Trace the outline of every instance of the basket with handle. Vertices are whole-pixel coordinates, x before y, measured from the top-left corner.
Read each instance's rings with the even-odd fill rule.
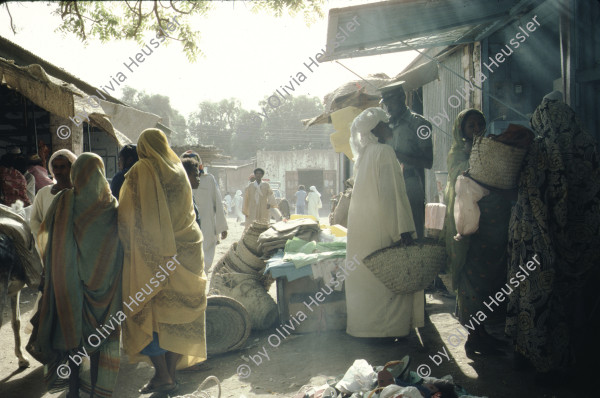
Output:
[[[484,184],[490,187],[501,189],[512,189],[517,186],[519,175],[523,161],[527,151],[527,148],[516,147],[504,144],[489,137],[480,137],[474,139],[469,161],[470,168],[467,172],[468,176],[477,182]]]
[[[364,258],[363,263],[391,292],[402,295],[414,293],[427,287],[434,279],[445,264],[446,260],[445,246],[438,239],[424,238],[409,246],[395,246],[377,250]]]

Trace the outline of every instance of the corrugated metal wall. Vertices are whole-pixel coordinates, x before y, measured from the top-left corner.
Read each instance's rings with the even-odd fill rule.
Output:
[[[423,88],[424,117],[431,121],[433,126],[432,134],[434,155],[433,166],[431,170],[426,170],[426,199],[428,203],[437,201],[437,189],[435,171],[447,171],[446,159],[452,142],[452,126],[459,112],[467,107],[462,98],[458,97],[461,101],[460,106],[456,107],[456,100],[448,101],[449,97],[456,94],[456,90],[460,90],[467,84],[460,78],[441,66],[439,72],[440,79],[427,84]],[[456,51],[440,62],[460,75],[464,76],[462,62],[462,51]],[[439,124],[438,128],[435,123]]]

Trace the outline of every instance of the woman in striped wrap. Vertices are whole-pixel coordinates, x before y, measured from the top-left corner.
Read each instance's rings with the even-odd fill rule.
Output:
[[[31,344],[45,365],[44,374],[48,390],[54,392],[69,387],[68,397],[79,397],[79,387],[93,396],[110,397],[116,380],[120,362],[119,341],[120,323],[125,318],[121,308],[121,288],[123,253],[118,237],[117,216],[117,201],[111,194],[102,159],[94,153],[84,153],[73,163],[71,170],[72,188],[64,190],[57,194],[40,228],[39,238],[44,249],[42,254],[46,265],[43,295],[40,304],[40,319]]]

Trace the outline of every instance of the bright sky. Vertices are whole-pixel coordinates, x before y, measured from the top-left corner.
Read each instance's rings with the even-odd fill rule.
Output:
[[[102,43],[95,39],[85,46],[73,36],[66,36],[54,32],[61,18],[50,14],[57,6],[48,6],[46,2],[9,3],[10,10],[18,30],[15,36],[10,29],[8,15],[4,6],[0,6],[0,35],[95,86],[107,86],[118,72],[125,71],[127,78],[114,96],[120,98],[120,89],[126,85],[151,94],[169,95],[173,107],[187,117],[203,100],[215,101],[235,97],[240,99],[244,108],[258,110],[258,102],[289,81],[299,71],[308,72],[302,64],[325,47],[328,9],[366,3],[370,1],[353,1],[331,0],[325,3],[325,17],[310,26],[306,25],[302,14],[277,18],[264,14],[250,13],[250,5],[243,2],[216,2],[206,18],[198,17],[191,21],[201,32],[199,46],[205,54],[194,63],[188,62],[179,42],[163,43],[132,73],[122,64],[140,52],[141,46],[134,41],[117,41]],[[333,61],[321,64],[299,87],[293,95],[311,95],[320,97],[357,77]],[[343,64],[362,76],[382,72],[392,77],[404,69],[417,54],[411,51],[384,55],[341,60]],[[148,42],[155,34],[146,31],[144,41]]]

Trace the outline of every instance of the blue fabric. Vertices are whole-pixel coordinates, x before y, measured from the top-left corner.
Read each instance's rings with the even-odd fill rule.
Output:
[[[152,342],[147,345],[141,352],[141,354],[149,356],[157,356],[166,353],[167,351],[159,346],[159,341],[157,332],[153,332],[153,338]]]
[[[296,202],[296,206],[298,207],[302,207],[304,210],[305,200],[307,196],[307,192],[303,190],[300,190],[295,193],[295,195],[297,200]]]
[[[293,262],[283,261],[284,252],[280,249],[277,253],[268,260],[264,273],[265,274],[270,273],[273,278],[286,277],[289,282],[307,276],[313,276],[312,267],[308,267],[296,268]]]

